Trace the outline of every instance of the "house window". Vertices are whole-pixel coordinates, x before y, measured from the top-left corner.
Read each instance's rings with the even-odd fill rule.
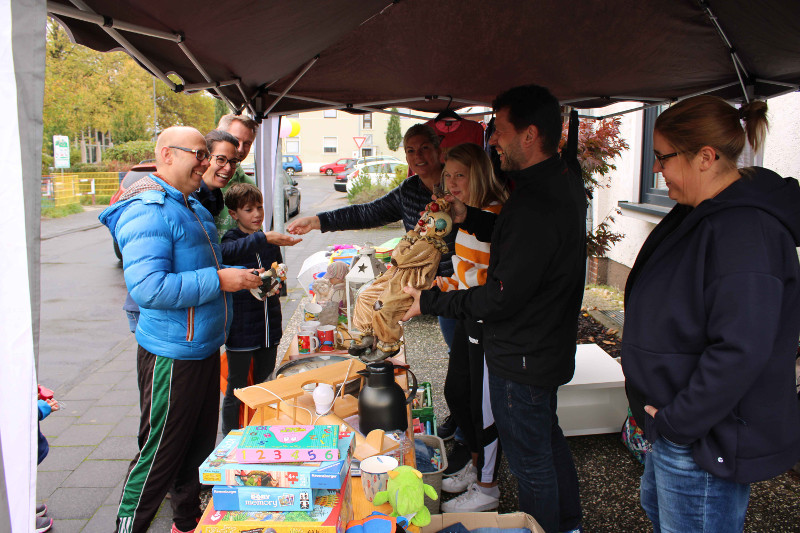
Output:
[[[299,113],[294,113],[286,115],[289,118],[299,119],[300,117]]]
[[[362,148],[361,153],[362,151],[362,157],[366,157],[371,156],[373,155],[373,151],[372,148]]]
[[[323,137],[323,153],[336,153],[338,150],[338,141],[337,137]]]
[[[334,118],[334,120],[337,116],[337,111],[334,109],[330,110],[323,110],[323,117],[326,118]]]
[[[286,138],[286,152],[284,153],[291,154],[300,154],[300,139],[296,137],[292,138]]]
[[[656,118],[662,111],[666,109],[666,106],[658,106],[649,108],[644,111],[644,115],[641,178],[641,193],[640,202],[644,204],[650,204],[668,207],[675,205],[675,201],[668,197],[668,191],[662,173],[653,173],[653,165],[655,161],[653,146],[652,135]]]
[[[362,119],[363,121],[362,125],[363,129],[372,129],[372,113],[368,113],[364,115],[363,115]]]

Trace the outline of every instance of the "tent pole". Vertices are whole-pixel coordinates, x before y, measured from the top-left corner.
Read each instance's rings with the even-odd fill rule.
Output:
[[[285,90],[276,98],[264,112],[264,116],[267,116],[269,113],[277,104],[310,69],[320,58],[319,54],[310,61],[307,64],[300,73],[296,76]]]
[[[145,66],[152,74],[156,76],[169,86],[172,90],[176,90],[177,86],[159,69],[148,59],[141,53],[124,37],[115,29],[100,26],[104,31],[118,43],[131,55]],[[81,10],[93,14],[98,14],[92,10],[81,0],[70,0]]]
[[[84,11],[51,1],[47,1],[47,11],[52,14],[63,16],[96,24],[96,25],[162,39],[178,43],[182,37],[178,34],[156,30],[142,26],[121,21],[88,11]]]
[[[246,96],[240,78],[236,78],[235,85],[239,91],[246,105],[250,111],[253,117],[257,116],[255,110],[250,101]]]
[[[743,78],[750,78],[749,74],[736,50],[722,28],[718,18],[711,9],[710,5],[704,0],[700,0],[699,4],[701,8],[706,14],[730,53],[734,68],[736,72],[746,102],[750,103],[750,96],[745,85]]]
[[[205,78],[207,82],[213,83],[211,78],[206,71],[184,43],[182,41],[177,43],[179,48],[183,51],[186,56],[192,63],[201,75]],[[220,90],[215,87],[212,89],[214,93],[218,95],[230,108],[235,109],[235,107],[232,103]]]

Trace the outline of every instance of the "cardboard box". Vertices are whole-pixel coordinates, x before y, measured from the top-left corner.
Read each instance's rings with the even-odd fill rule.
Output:
[[[491,528],[527,528],[533,533],[545,533],[541,526],[528,514],[520,512],[504,514],[499,514],[495,512],[478,512],[474,513],[447,513],[432,516],[430,524],[421,529],[421,533],[435,533],[460,522],[469,530],[486,527]]]
[[[198,525],[197,533],[344,533],[347,524],[353,517],[352,501],[350,495],[349,476],[345,476],[344,482],[339,490],[321,490],[315,491],[314,509],[309,512],[296,511],[288,512],[266,512],[220,511],[215,509],[213,497]]]
[[[213,491],[214,509],[229,511],[308,511],[312,509],[313,501],[312,488],[298,489],[254,486],[250,487],[214,486]]]
[[[211,485],[246,486],[266,486],[290,488],[338,489],[342,485],[343,479],[347,477],[354,447],[354,435],[350,433],[340,433],[338,441],[341,460],[324,462],[265,464],[243,464],[235,461],[235,449],[242,436],[242,430],[234,430],[229,433],[199,468],[199,478],[201,483]]]

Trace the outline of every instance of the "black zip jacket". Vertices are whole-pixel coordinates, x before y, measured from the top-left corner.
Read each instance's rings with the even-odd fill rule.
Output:
[[[507,174],[516,186],[492,227],[493,215],[470,207],[462,227],[482,240],[491,239],[490,258],[486,284],[466,290],[446,292],[422,291],[421,312],[458,318],[484,321],[484,343],[488,368],[494,374],[513,381],[537,386],[552,387],[567,383],[573,377],[578,317],[583,294],[586,253],[585,233],[586,197],[581,177],[571,172],[557,155],[528,168]]]

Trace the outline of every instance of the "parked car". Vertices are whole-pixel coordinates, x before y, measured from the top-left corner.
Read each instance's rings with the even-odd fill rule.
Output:
[[[284,222],[288,221],[291,216],[295,216],[300,213],[301,192],[297,182],[288,172],[283,173],[284,181]]]
[[[347,175],[346,192],[350,191],[356,178],[362,178],[367,177],[373,185],[377,185],[390,186],[396,177],[396,171],[398,167],[407,167],[407,165],[398,161],[378,161],[374,162],[370,162],[362,166],[355,168],[351,173]]]
[[[387,161],[391,161],[401,163],[405,162],[393,156],[368,156],[355,159],[344,168],[344,171],[350,173],[356,166],[362,166],[368,162]]]
[[[290,176],[296,173],[302,172],[302,163],[299,157],[292,155],[282,155],[282,162],[283,168],[286,172]]]
[[[334,183],[334,190],[340,192],[347,192],[347,185],[348,179],[347,177],[350,172],[348,169],[348,171],[344,171],[337,174]]]
[[[325,174],[329,176],[344,171],[345,167],[352,162],[356,162],[354,158],[341,158],[335,162],[324,165],[320,167],[320,174]]]

